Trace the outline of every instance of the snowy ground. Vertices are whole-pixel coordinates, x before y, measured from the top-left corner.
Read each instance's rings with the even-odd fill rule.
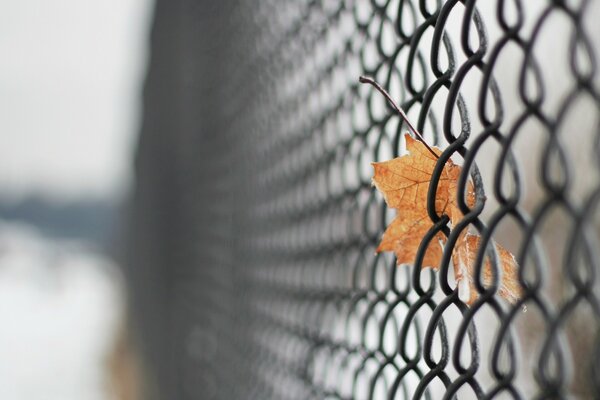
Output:
[[[71,400],[112,399],[106,366],[107,358],[113,349],[115,337],[123,320],[123,292],[115,265],[86,246],[74,242],[54,241],[44,238],[33,229],[23,225],[0,223],[0,399],[7,400]]]

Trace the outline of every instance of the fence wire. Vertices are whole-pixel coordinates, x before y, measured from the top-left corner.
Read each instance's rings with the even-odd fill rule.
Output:
[[[386,0],[221,1],[161,0],[157,2],[142,127],[137,157],[130,256],[133,307],[145,348],[151,384],[161,399],[543,399],[600,398],[600,205],[600,80],[597,70],[600,48],[599,1],[481,0],[448,1]],[[360,74],[373,77],[392,94],[430,144],[439,146],[469,173],[483,202],[463,218],[469,229],[499,242],[516,255],[525,292],[518,304],[508,304],[489,287],[470,308],[460,300],[448,262],[435,272],[410,265],[397,266],[392,254],[374,254],[383,232],[395,215],[371,185],[372,163],[403,155],[405,126],[377,92],[358,83]],[[436,230],[452,236],[444,218],[428,203]]]

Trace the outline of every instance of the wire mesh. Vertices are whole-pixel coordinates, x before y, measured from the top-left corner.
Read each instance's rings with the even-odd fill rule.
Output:
[[[131,253],[133,300],[161,399],[451,399],[600,398],[600,263],[598,234],[600,230],[600,79],[597,72],[600,30],[594,20],[600,16],[598,1],[442,1],[392,0],[211,2],[210,1],[157,1],[149,75],[146,85],[144,123],[138,151]],[[466,213],[461,227],[494,239],[516,255],[525,292],[518,304],[508,304],[496,295],[497,285],[479,286],[480,298],[470,308],[460,300],[447,256],[437,272],[412,265],[397,266],[392,254],[374,254],[383,231],[395,215],[371,186],[372,163],[403,154],[406,127],[378,93],[357,83],[359,75],[370,75],[386,88],[428,140],[463,167],[463,186],[470,175],[481,201]],[[430,200],[427,207],[436,231],[457,238]]]

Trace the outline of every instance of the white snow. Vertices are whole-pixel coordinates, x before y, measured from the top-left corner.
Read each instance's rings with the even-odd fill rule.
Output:
[[[29,228],[12,224],[0,224],[0,398],[6,400],[59,400],[93,400],[111,398],[105,362],[123,318],[123,297],[115,265],[80,244],[47,240]]]

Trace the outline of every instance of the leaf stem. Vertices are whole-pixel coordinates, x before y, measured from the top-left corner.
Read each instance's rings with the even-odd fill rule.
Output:
[[[412,124],[405,113],[394,101],[391,97],[389,93],[384,89],[376,82],[372,79],[364,76],[359,76],[359,83],[366,83],[371,85],[377,89],[388,101],[394,109],[402,118],[412,132],[425,146],[436,159],[439,159],[439,157],[427,143],[423,137]]]

